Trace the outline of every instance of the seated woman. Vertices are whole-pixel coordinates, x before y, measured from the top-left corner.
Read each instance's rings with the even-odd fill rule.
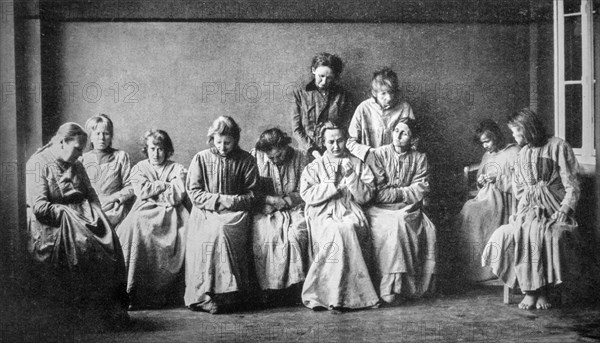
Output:
[[[112,148],[112,140],[114,135],[113,122],[106,114],[101,114],[87,120],[85,127],[90,137],[90,143],[92,150],[84,154],[81,159],[91,181],[92,185],[97,193],[102,205],[102,209],[114,229],[117,230],[118,226],[126,216],[131,205],[129,200],[133,198],[134,194],[130,181],[130,171],[131,167],[129,155],[124,151]]]
[[[580,272],[578,248],[580,244],[577,224],[573,216],[580,194],[580,188],[577,174],[579,167],[571,146],[560,138],[547,136],[542,120],[530,109],[523,109],[509,116],[508,124],[517,143],[522,147],[517,158],[513,180],[513,189],[518,202],[517,213],[510,217],[509,223],[498,228],[492,235],[485,248],[482,257],[482,265],[491,267],[492,272],[511,288],[517,285],[526,295],[519,305],[520,309],[547,309],[551,307],[547,294],[549,285],[557,285],[574,278]]]
[[[168,134],[162,130],[153,129],[145,132],[142,138],[143,147],[142,151],[147,158],[136,164],[132,176],[132,183],[136,199],[131,211],[120,227],[118,233],[123,249],[127,271],[127,290],[130,302],[130,309],[163,306],[167,301],[167,297],[177,290],[176,284],[183,268],[185,249],[186,226],[189,214],[184,205],[186,195],[185,188],[186,169],[182,165],[169,160],[175,150]]]
[[[485,245],[495,229],[504,224],[508,224],[508,218],[513,213],[512,177],[514,170],[514,166],[520,147],[515,144],[506,144],[502,133],[498,125],[493,120],[484,120],[479,124],[475,134],[474,140],[477,144],[481,144],[486,152],[483,155],[477,175],[477,183],[479,191],[476,197],[466,202],[456,220],[455,226],[458,240],[457,253],[461,256],[460,261],[461,277],[473,282],[484,281],[495,278],[488,268],[481,267],[480,258]]]
[[[367,216],[370,221],[374,251],[375,280],[381,299],[387,303],[397,302],[403,298],[414,298],[432,292],[434,288],[434,275],[436,271],[436,234],[434,225],[421,209],[424,197],[429,193],[429,174],[426,154],[416,151],[417,130],[414,120],[407,118],[400,119],[392,132],[392,144],[372,150],[376,164],[377,186],[377,194],[374,205],[367,210]]]
[[[301,151],[305,152],[311,159],[322,156],[322,145],[319,141],[320,129],[325,122],[330,121],[343,128],[347,127],[352,115],[353,106],[349,98],[349,93],[337,82],[342,72],[344,65],[342,59],[338,56],[323,52],[313,57],[310,68],[313,77],[307,84],[297,87],[293,91],[294,102],[291,109],[293,132]]]
[[[101,208],[100,203],[82,164],[78,160],[86,144],[87,134],[81,126],[75,123],[67,123],[60,126],[56,134],[49,143],[36,152],[27,163],[27,174],[28,234],[29,238],[28,247],[33,260],[32,285],[39,288],[34,293],[57,303],[51,306],[76,311],[73,317],[81,320],[73,326],[89,329],[104,328],[127,321],[125,283],[125,273],[122,250],[117,237]],[[62,326],[70,322],[60,322]]]
[[[232,117],[222,116],[214,121],[208,131],[209,143],[213,146],[196,154],[191,162],[186,185],[187,191],[193,205],[188,224],[188,235],[186,249],[186,277],[185,304],[192,310],[203,310],[214,314],[230,310],[240,303],[249,287],[248,270],[251,255],[248,250],[252,221],[250,211],[254,207],[255,199],[254,192],[258,182],[258,173],[255,161],[251,154],[241,149],[238,144],[241,130]]]
[[[373,172],[360,159],[350,154],[345,147],[347,138],[345,131],[332,123],[326,123],[323,127],[321,133],[326,149],[324,155],[307,165],[302,173],[300,193],[306,204],[305,213],[309,235],[309,257],[311,261],[302,292],[302,300],[304,305],[312,309],[330,309],[338,312],[344,309],[363,308],[378,306],[379,300],[371,280],[367,266],[370,262],[370,239],[368,222],[360,206],[371,200],[375,192]]]
[[[289,146],[291,138],[279,129],[274,128],[264,131],[261,135],[252,153],[256,159],[260,177],[259,188],[263,201],[260,211],[254,215],[253,236],[254,263],[259,286],[263,291],[284,290],[289,290],[278,295],[292,302],[299,298],[302,283],[305,279],[306,265],[307,233],[304,215],[304,204],[298,192],[301,174],[306,162],[306,154]],[[271,292],[266,295],[276,295]]]

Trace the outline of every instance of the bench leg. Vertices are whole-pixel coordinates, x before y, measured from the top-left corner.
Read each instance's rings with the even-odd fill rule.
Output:
[[[512,304],[512,296],[518,294],[519,292],[519,287],[511,288],[506,285],[504,285],[503,288],[503,303],[506,304]]]

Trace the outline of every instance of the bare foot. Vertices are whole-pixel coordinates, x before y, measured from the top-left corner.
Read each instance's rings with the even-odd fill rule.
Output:
[[[526,293],[526,295],[518,306],[520,309],[529,310],[533,309],[536,306],[537,296],[535,293]]]
[[[547,296],[542,294],[542,295],[539,296],[536,303],[536,308],[542,310],[546,310],[552,308],[552,304],[549,301],[547,297]]]

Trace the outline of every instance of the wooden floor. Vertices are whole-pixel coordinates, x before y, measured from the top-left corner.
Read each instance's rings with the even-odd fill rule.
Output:
[[[399,306],[335,314],[328,312],[314,312],[301,306],[263,309],[232,314],[218,315],[190,311],[184,308],[138,311],[130,312],[132,326],[122,331],[97,334],[75,333],[71,336],[64,337],[64,341],[87,342],[312,342],[536,342],[591,342],[600,341],[600,305],[587,303],[567,306],[547,311],[529,311],[519,310],[516,304],[506,306],[502,302],[502,287],[486,287],[476,288],[456,295],[438,295],[432,298],[412,302]],[[39,341],[30,335],[30,340]]]

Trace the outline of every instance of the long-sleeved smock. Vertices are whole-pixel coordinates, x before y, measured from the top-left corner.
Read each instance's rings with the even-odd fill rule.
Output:
[[[57,159],[48,147],[35,153],[27,163],[27,182],[26,186],[28,213],[29,252],[33,258],[35,271],[31,274],[38,278],[34,284],[42,288],[39,292],[49,298],[68,299],[77,299],[76,306],[95,310],[85,311],[86,315],[100,314],[99,318],[91,317],[84,320],[88,325],[101,325],[99,321],[127,317],[126,311],[127,301],[125,290],[125,273],[122,250],[118,238],[100,207],[100,203],[81,162],[68,163]]]
[[[488,268],[483,268],[480,261],[484,246],[497,228],[508,223],[510,215],[514,212],[513,208],[514,198],[512,190],[512,181],[515,164],[520,148],[517,144],[511,144],[496,152],[487,152],[483,155],[477,175],[495,180],[478,185],[479,189],[476,197],[467,201],[455,221],[457,244],[457,251],[460,261],[457,265],[457,269],[461,269],[461,273],[468,281],[475,282],[489,280],[495,277]]]
[[[408,297],[418,297],[434,291],[436,267],[436,228],[422,210],[423,199],[429,192],[429,172],[426,154],[413,150],[398,153],[391,144],[373,150],[376,163],[375,172],[377,176],[377,193],[374,204],[368,208],[366,212],[370,222],[373,239],[375,274],[380,297],[387,302],[392,302],[397,296]]]
[[[310,155],[313,150],[322,151],[322,145],[318,138],[320,129],[325,122],[330,121],[342,127],[346,128],[351,118],[352,105],[347,92],[340,86],[335,84],[328,90],[326,98],[320,93],[313,78],[307,85],[296,87],[293,91],[294,102],[291,108],[291,114],[293,134],[297,141],[300,149]]]
[[[253,238],[254,260],[256,276],[261,289],[283,289],[304,281],[307,267],[307,232],[304,214],[304,203],[299,193],[301,174],[307,160],[305,153],[288,146],[285,161],[279,166],[272,162],[264,152],[257,150],[251,152],[256,158],[260,179],[258,190],[263,199],[267,196],[281,196],[287,204],[284,208],[268,213],[258,211],[254,214],[253,227]]]
[[[517,158],[513,180],[513,190],[518,201],[517,213],[510,217],[509,223],[500,227],[493,233],[484,250],[481,264],[492,267],[492,272],[511,288],[518,284],[522,291],[533,291],[550,284],[559,284],[565,281],[574,279],[580,271],[579,256],[581,242],[578,231],[578,225],[573,216],[580,194],[580,186],[578,176],[579,166],[571,146],[560,138],[550,137],[545,145],[538,147],[526,145],[521,149]],[[559,210],[568,215],[567,221],[560,223],[551,217]]]
[[[134,165],[131,182],[136,196],[136,200],[129,214],[123,222],[117,233],[122,244],[127,270],[127,290],[130,300],[130,305],[134,307],[160,306],[165,304],[167,295],[171,292],[183,267],[185,252],[186,231],[189,214],[184,205],[184,201],[186,197],[185,184],[186,170],[181,164],[168,160],[157,170],[147,159]]]
[[[98,151],[92,150],[82,155],[81,161],[84,166],[92,184],[103,206],[109,201],[115,199],[119,201],[118,205],[104,212],[115,230],[127,215],[131,205],[128,201],[134,197],[134,194],[130,179],[131,169],[131,165],[129,155],[124,151],[110,148],[105,151]]]
[[[237,148],[225,156],[219,154],[215,147],[196,153],[191,162],[186,183],[186,189],[193,206],[188,223],[185,269],[186,279],[185,302],[187,306],[205,308],[204,305],[209,305],[216,295],[248,290],[248,278],[249,248],[248,241],[251,236],[251,219],[250,212],[256,204],[255,191],[258,181],[258,174],[255,159],[247,152]]]
[[[378,297],[373,286],[367,266],[370,262],[371,253],[369,225],[361,206],[366,204],[373,198],[375,191],[374,176],[369,167],[356,157],[347,152],[344,157],[334,158],[326,151],[324,156],[315,160],[306,166],[302,174],[300,193],[306,204],[305,213],[309,235],[309,252],[310,264],[302,292],[302,302],[309,308],[322,307],[330,309],[339,308],[361,308],[375,306],[378,302]],[[348,176],[342,176],[342,167],[347,161],[351,163],[353,172]]]
[[[401,118],[407,118],[416,119],[410,105],[406,102],[399,102],[392,107],[384,110],[377,102],[375,98],[371,97],[360,104],[356,109],[348,128],[348,140],[347,147],[351,153],[360,158],[364,161],[369,149],[381,147],[392,143],[392,133]]]

